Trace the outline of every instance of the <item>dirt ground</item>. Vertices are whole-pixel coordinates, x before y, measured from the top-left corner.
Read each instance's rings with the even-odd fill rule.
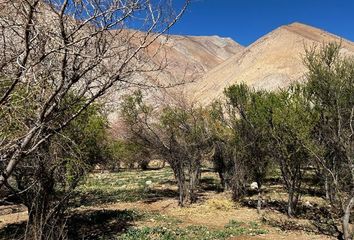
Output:
[[[144,210],[149,209],[149,211],[158,212],[158,213],[174,217],[181,220],[185,226],[192,225],[199,225],[206,226],[210,228],[221,228],[227,224],[232,219],[243,222],[261,222],[263,215],[273,215],[273,217],[279,217],[275,214],[265,211],[259,215],[256,210],[244,207],[239,207],[223,209],[218,209],[212,206],[207,203],[195,205],[191,207],[181,208],[179,207],[174,199],[169,200],[164,200],[151,203],[142,202],[128,203],[121,203],[111,204],[93,207],[85,207],[80,209],[101,210],[105,209],[116,210],[126,210],[133,209]],[[337,239],[335,238],[319,234],[315,234],[302,231],[285,231],[268,225],[262,224],[262,228],[266,229],[268,233],[257,236],[241,236],[230,238],[230,240],[255,240],[259,239],[280,240],[285,239],[308,240],[316,240]],[[138,222],[135,224],[145,226],[150,225],[154,225],[154,222]],[[213,196],[217,197],[228,204],[228,199],[224,196]],[[280,217],[286,218],[288,217],[280,215]],[[212,194],[208,197],[213,197]]]
[[[201,204],[186,208],[182,208],[178,207],[175,200],[171,199],[172,200],[163,200],[151,203],[142,202],[105,204],[103,205],[91,207],[81,207],[76,210],[78,211],[95,210],[140,210],[145,211],[147,208],[149,211],[177,218],[186,226],[191,225],[202,225],[214,229],[221,228],[226,225],[229,221],[233,219],[244,222],[261,222],[262,215],[271,215],[270,211],[264,211],[260,216],[255,209],[252,209],[243,207],[228,209],[217,209],[206,204]],[[247,240],[268,239],[277,240],[286,239],[309,240],[336,239],[327,236],[300,231],[283,231],[280,229],[270,226],[262,224],[262,228],[267,230],[268,233],[257,236],[241,236],[230,238],[230,240]],[[16,206],[8,206],[20,210],[20,211],[13,213],[6,213],[3,207],[0,212],[5,213],[0,216],[0,228],[2,228],[6,225],[16,223],[27,220],[27,212],[22,207]],[[154,226],[154,220],[148,221],[134,222],[138,226]],[[285,218],[287,216],[280,216]]]
[[[74,209],[72,213],[83,213],[97,211],[117,211],[129,210],[140,212],[146,212],[154,214],[158,214],[165,219],[173,219],[170,224],[176,224],[180,228],[186,228],[189,226],[204,226],[210,229],[222,229],[231,221],[235,221],[257,224],[267,232],[253,236],[249,235],[230,237],[229,240],[255,240],[266,239],[277,240],[286,239],[309,240],[316,240],[337,239],[309,231],[294,230],[288,231],[267,223],[263,219],[270,219],[284,221],[290,220],[302,225],[311,227],[311,223],[307,220],[303,219],[289,219],[285,214],[278,211],[268,209],[262,210],[259,215],[256,209],[235,203],[230,200],[231,198],[228,193],[219,193],[215,191],[204,191],[201,195],[199,202],[188,207],[181,208],[177,204],[176,198],[169,197],[150,199],[144,199],[136,201],[116,201],[98,204],[84,205]],[[25,207],[18,205],[0,206],[0,230],[7,225],[27,221],[27,213]],[[143,218],[145,219],[133,221],[132,226],[137,227],[156,226],[162,223],[153,218]],[[165,188],[170,188],[171,191],[175,191],[175,185],[168,186],[165,181],[162,185],[157,184],[154,186],[157,190],[162,186]]]

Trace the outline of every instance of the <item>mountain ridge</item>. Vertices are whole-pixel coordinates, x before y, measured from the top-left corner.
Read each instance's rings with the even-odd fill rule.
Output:
[[[189,84],[187,92],[190,92],[189,98],[204,105],[218,98],[222,95],[224,89],[230,85],[243,82],[257,89],[274,90],[289,86],[292,82],[299,81],[303,81],[306,70],[302,60],[305,53],[305,48],[334,41],[341,43],[341,52],[348,55],[354,55],[354,43],[326,31],[301,23],[296,22],[291,24],[278,27],[260,38],[251,44],[242,51],[229,58],[219,65],[209,71],[197,83]]]

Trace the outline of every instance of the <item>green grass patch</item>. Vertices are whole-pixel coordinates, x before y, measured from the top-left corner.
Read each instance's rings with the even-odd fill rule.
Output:
[[[157,239],[164,240],[220,240],[229,238],[234,236],[247,235],[258,235],[267,233],[267,230],[261,229],[259,224],[253,223],[247,224],[233,220],[231,220],[224,228],[220,230],[210,229],[204,226],[190,226],[183,228],[176,226],[172,227],[160,226],[153,227],[131,228],[125,233],[117,238],[123,240],[153,240]]]
[[[92,174],[86,178],[78,188],[77,193],[77,198],[74,205],[81,206],[81,205],[88,206],[98,204],[120,202],[132,202],[160,198],[172,198],[177,196],[177,192],[172,189],[175,185],[171,168],[165,168],[160,170],[146,171],[127,171],[115,173]],[[151,185],[146,184],[151,181]]]

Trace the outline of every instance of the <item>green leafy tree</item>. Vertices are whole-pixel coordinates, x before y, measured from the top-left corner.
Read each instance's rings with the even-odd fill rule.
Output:
[[[305,146],[312,143],[311,136],[315,121],[315,115],[312,113],[310,104],[304,96],[304,91],[302,86],[298,85],[294,85],[287,89],[280,91],[277,95],[276,103],[272,110],[272,119],[270,123],[270,133],[273,139],[274,147],[271,153],[274,159],[276,159],[282,174],[284,185],[288,193],[288,197],[287,212],[289,216],[293,216],[296,211],[296,208],[300,197],[303,178],[305,171],[312,159],[307,148]]]
[[[258,200],[257,209],[260,210],[261,206],[261,192],[271,158],[270,156],[271,144],[269,130],[269,123],[271,122],[272,114],[272,108],[273,94],[261,91],[258,92],[248,88],[245,84],[230,86],[225,92],[230,109],[229,114],[232,119],[235,139],[236,139],[238,152],[237,151],[238,157],[235,158],[238,163],[236,168],[245,168],[240,172],[245,172],[242,174],[245,181],[239,181],[242,182],[249,182],[253,181],[257,182]],[[236,195],[240,195],[238,186],[234,191]]]
[[[303,145],[309,143],[310,136],[313,125],[313,117],[309,103],[304,96],[304,92],[301,86],[293,86],[288,89],[278,92],[273,93],[262,91],[257,91],[249,89],[245,84],[232,86],[225,91],[230,108],[229,115],[232,119],[239,157],[234,159],[242,163],[235,163],[241,168],[245,168],[240,172],[247,172],[247,177],[245,174],[242,176],[245,180],[257,182],[259,194],[257,208],[260,209],[261,203],[261,189],[269,169],[275,163],[279,166],[285,187],[288,193],[288,202],[287,212],[290,217],[294,214],[300,194],[303,172],[310,158],[307,150]]]
[[[142,146],[130,141],[129,139],[111,139],[110,143],[107,145],[110,158],[106,165],[108,167],[113,171],[118,170],[120,166],[124,165],[126,167],[133,168],[136,163],[142,170],[146,170],[148,167],[150,156],[149,152]]]
[[[235,160],[234,158],[236,155],[235,151],[237,150],[236,145],[233,128],[230,125],[230,120],[226,117],[225,110],[226,112],[225,105],[221,102],[217,101],[212,103],[207,110],[208,112],[207,118],[208,124],[208,129],[213,147],[212,161],[214,166],[214,170],[218,173],[221,183],[222,190],[227,190],[231,189],[232,183],[232,179],[234,174],[235,166]]]
[[[326,182],[326,190],[328,199],[334,211],[342,216],[343,235],[345,239],[352,239],[354,233],[350,231],[350,215],[354,206],[354,98],[354,60],[340,55],[341,46],[335,43],[331,43],[323,46],[320,50],[313,48],[307,50],[305,62],[309,72],[307,76],[308,99],[313,105],[313,109],[318,115],[318,122],[314,129],[314,135],[317,145],[309,148],[314,156],[318,167],[323,170],[324,175]]]

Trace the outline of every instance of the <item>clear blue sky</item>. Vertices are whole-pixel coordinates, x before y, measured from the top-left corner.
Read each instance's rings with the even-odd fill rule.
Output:
[[[246,46],[253,42],[265,34],[282,25],[289,24],[296,21],[320,28],[349,40],[354,41],[354,0],[193,0],[192,4],[180,22],[169,32],[173,34],[196,35],[218,35],[224,37],[230,37],[239,43]],[[184,0],[175,0],[181,2]]]

